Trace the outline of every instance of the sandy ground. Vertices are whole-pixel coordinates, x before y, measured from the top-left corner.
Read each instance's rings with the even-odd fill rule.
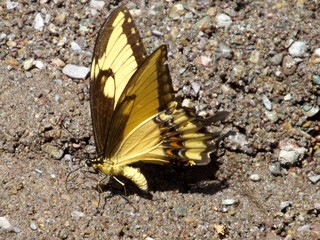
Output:
[[[119,1],[107,2],[100,11],[88,1],[53,1],[16,1],[20,5],[8,10],[5,0],[0,3],[0,102],[1,108],[0,151],[1,155],[0,168],[0,239],[287,239],[320,239],[320,180],[319,124],[320,86],[320,56],[316,49],[320,49],[319,4],[315,1],[218,1],[186,1],[181,11],[174,10],[180,2],[133,1],[128,3],[149,53],[161,44],[166,43],[169,49],[169,62],[174,88],[186,105],[195,107],[199,115],[208,116],[217,111],[228,110],[230,114],[226,122],[216,127],[224,132],[233,131],[224,141],[209,166],[186,168],[171,166],[140,166],[150,185],[150,194],[143,194],[130,182],[125,181],[127,194],[117,182],[89,172],[86,168],[73,172],[90,157],[95,157],[89,105],[89,79],[71,79],[62,73],[63,66],[68,63],[89,67],[96,33],[105,18]],[[34,20],[39,12],[44,20],[43,32],[35,28]],[[297,50],[290,47],[297,42],[303,42],[306,46]],[[71,48],[73,40],[78,43],[82,50],[78,51]],[[219,25],[224,17],[225,13],[227,28]]]

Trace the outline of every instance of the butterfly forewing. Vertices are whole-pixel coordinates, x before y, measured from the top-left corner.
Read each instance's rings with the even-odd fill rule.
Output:
[[[91,111],[95,140],[98,154],[101,155],[104,153],[108,139],[110,125],[113,113],[117,105],[119,99],[122,93],[132,76],[143,62],[146,56],[146,52],[138,32],[131,16],[127,8],[121,6],[111,13],[102,26],[99,32],[94,49],[91,67],[91,80],[90,87]]]

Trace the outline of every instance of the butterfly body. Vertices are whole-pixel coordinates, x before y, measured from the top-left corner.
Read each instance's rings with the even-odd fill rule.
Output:
[[[91,111],[95,141],[98,155],[97,159],[87,161],[87,165],[106,175],[117,176],[122,176],[132,181],[142,190],[147,191],[148,187],[147,180],[138,168],[129,165],[139,162],[150,164],[166,164],[173,163],[183,165],[204,165],[210,162],[210,154],[216,150],[215,138],[219,137],[219,133],[209,133],[205,131],[200,120],[190,111],[181,107],[179,103],[175,101],[169,69],[166,64],[167,58],[167,48],[163,44],[148,57],[138,32],[129,11],[122,5],[111,13],[100,29],[95,45],[91,67],[90,95]],[[223,113],[212,118],[209,122],[214,122],[224,119],[227,114]]]

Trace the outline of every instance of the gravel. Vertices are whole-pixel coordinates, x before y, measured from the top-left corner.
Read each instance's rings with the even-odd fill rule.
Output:
[[[168,64],[177,98],[184,98],[184,105],[194,107],[200,116],[210,116],[219,111],[230,111],[227,122],[207,127],[211,131],[222,130],[223,135],[216,154],[209,165],[185,168],[174,166],[141,165],[141,171],[145,174],[150,186],[150,194],[142,193],[124,178],[125,188],[112,178],[106,178],[94,173],[84,166],[85,160],[95,157],[89,103],[89,83],[88,74],[96,33],[111,10],[117,6],[117,1],[81,1],[42,0],[38,1],[1,1],[0,6],[0,116],[1,190],[0,213],[0,239],[233,239],[320,239],[319,206],[319,116],[320,28],[315,27],[319,21],[318,9],[312,1],[286,1],[279,3],[272,1],[188,1],[181,2],[161,1],[129,1],[128,8],[133,10],[134,19],[149,54],[163,43],[168,45],[169,53]],[[85,72],[79,77],[77,68],[68,75],[62,69],[70,64],[85,68]]]

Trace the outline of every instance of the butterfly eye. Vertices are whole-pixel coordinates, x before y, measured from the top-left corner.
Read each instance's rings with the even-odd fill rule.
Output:
[[[89,159],[85,161],[86,166],[88,167],[92,167],[93,163],[92,164],[92,160]]]

